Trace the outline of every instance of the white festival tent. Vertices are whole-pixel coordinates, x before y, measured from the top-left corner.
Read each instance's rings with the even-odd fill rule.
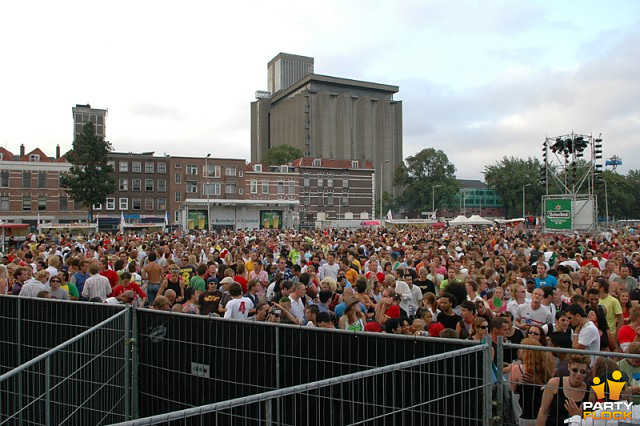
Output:
[[[467,216],[461,215],[459,215],[454,219],[448,222],[450,226],[451,225],[465,225],[470,224],[468,221],[469,219],[465,217]]]
[[[485,219],[478,215],[473,215],[469,218],[468,218],[466,223],[472,225],[492,225],[493,223],[492,221]]]

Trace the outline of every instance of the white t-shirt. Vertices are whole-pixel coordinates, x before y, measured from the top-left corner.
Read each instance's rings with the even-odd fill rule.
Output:
[[[578,338],[578,343],[585,346],[586,350],[593,351],[600,351],[600,337],[598,328],[589,320],[581,329]],[[595,356],[591,355],[591,361],[592,365],[595,365]]]
[[[291,314],[297,318],[300,322],[304,322],[304,303],[302,302],[303,298],[298,298],[298,301],[294,300],[290,295],[289,297],[290,302],[291,300],[291,311],[290,309]]]
[[[404,310],[409,314],[409,306],[412,299],[412,295],[411,290],[408,285],[405,281],[397,280],[396,283],[395,292],[401,296],[400,308]]]
[[[228,302],[226,306],[226,311],[224,317],[225,318],[237,319],[246,320],[248,316],[249,310],[254,308],[253,302],[249,298],[241,297],[242,298],[233,299]]]
[[[322,279],[326,277],[331,277],[335,280],[337,280],[337,275],[340,268],[339,264],[335,263],[332,266],[327,263],[320,268],[320,272],[319,276],[321,280]]]
[[[518,312],[515,319],[520,320],[521,324],[531,325],[535,325],[541,327],[548,324],[548,329],[552,327],[554,322],[554,319],[550,311],[547,307],[541,305],[538,309],[533,309],[531,304],[524,304],[519,306]]]

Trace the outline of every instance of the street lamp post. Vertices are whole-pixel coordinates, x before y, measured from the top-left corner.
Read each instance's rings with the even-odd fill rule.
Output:
[[[606,217],[607,229],[609,226],[609,220],[608,201],[607,182],[606,180],[603,180],[604,184],[605,194],[605,213]]]
[[[388,164],[390,160],[385,160],[384,162],[380,161],[380,225],[382,225],[383,217],[383,170],[384,164]]]
[[[459,191],[462,193],[462,206],[463,212],[462,214],[466,216],[466,196],[467,190],[468,189],[464,188]]]
[[[443,186],[440,184],[436,185],[432,185],[432,214],[435,213],[435,189]]]
[[[207,229],[209,233],[211,230],[211,223],[210,198],[209,175],[208,163],[208,159],[209,159],[211,155],[209,152],[205,158],[206,185],[207,205]]]
[[[522,188],[522,197],[523,202],[522,211],[522,217],[524,220],[525,216],[525,189],[526,187],[531,185],[531,183],[527,184],[525,184]]]

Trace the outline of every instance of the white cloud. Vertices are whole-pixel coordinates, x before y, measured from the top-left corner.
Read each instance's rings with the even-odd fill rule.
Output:
[[[249,109],[255,90],[266,89],[266,63],[280,51],[315,57],[317,73],[401,86],[396,98],[403,101],[405,157],[429,145],[444,150],[457,167],[459,176],[480,178],[483,167],[504,156],[538,156],[545,136],[571,132],[603,132],[605,155],[621,155],[626,167],[640,168],[634,152],[640,128],[638,102],[640,91],[637,25],[640,7],[637,2],[606,3],[582,2],[424,1],[391,2],[377,1],[326,1],[316,7],[293,1],[241,1],[232,3],[147,1],[95,3],[80,1],[51,2],[30,0],[0,6],[0,36],[3,40],[3,65],[0,69],[0,143],[17,152],[20,143],[53,153],[56,144],[70,148],[72,130],[71,107],[78,102],[109,109],[107,136],[117,150],[165,152],[178,155],[211,155],[250,158]]]

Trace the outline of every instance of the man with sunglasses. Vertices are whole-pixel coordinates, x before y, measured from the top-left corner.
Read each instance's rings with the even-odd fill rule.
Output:
[[[66,289],[61,288],[61,279],[56,275],[51,277],[49,281],[50,285],[50,289],[49,291],[51,296],[56,299],[63,300],[70,300],[69,294]]]

